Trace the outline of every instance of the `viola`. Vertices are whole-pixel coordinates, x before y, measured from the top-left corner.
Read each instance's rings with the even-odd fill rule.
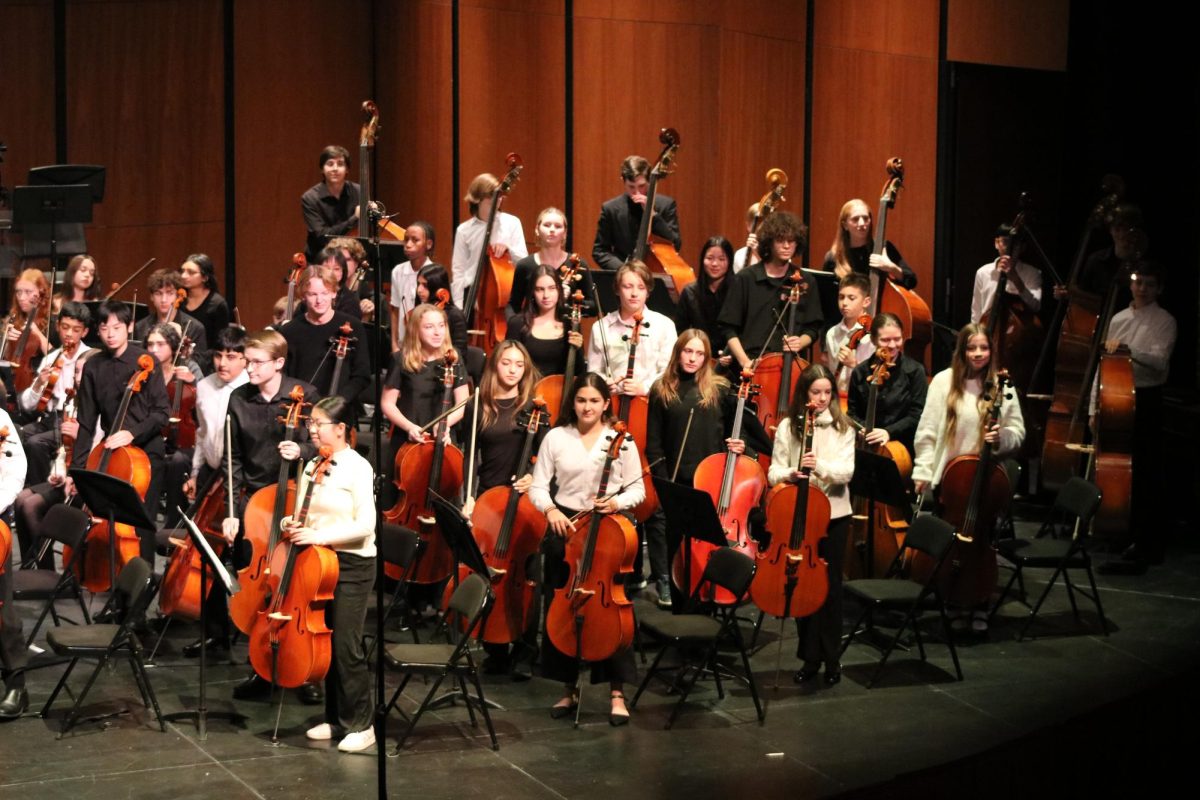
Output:
[[[507,337],[507,321],[504,311],[509,302],[515,269],[510,252],[499,258],[492,255],[490,244],[495,222],[502,200],[509,194],[521,175],[524,163],[517,153],[509,153],[506,159],[506,174],[496,189],[483,236],[474,278],[465,299],[464,312],[468,317],[468,323],[483,331],[483,348],[490,352],[496,344]]]
[[[896,507],[876,504],[872,513],[871,503],[864,498],[855,498],[845,560],[845,574],[851,579],[884,575],[899,550],[899,544],[908,529],[908,523],[904,510]],[[863,433],[868,432],[876,428],[876,421],[879,389],[888,381],[898,353],[882,347],[876,351],[877,362],[868,379],[868,402]],[[911,476],[913,465],[911,454],[900,442],[890,440],[882,445],[872,447],[864,442],[860,445],[895,462],[901,478],[908,480]]]
[[[863,339],[867,337],[873,320],[871,316],[863,314],[857,319],[855,327],[851,332],[845,346],[852,352],[856,351]],[[852,368],[844,364],[839,364],[837,371],[836,381],[835,385],[840,387],[848,382]],[[838,398],[844,412],[848,407],[848,394],[839,388]]]
[[[11,316],[5,328],[5,337],[0,355],[0,362],[11,364],[14,385],[17,392],[23,391],[34,383],[36,372],[33,365],[41,352],[37,339],[31,335],[36,324],[37,308],[24,315],[24,321],[16,324],[21,326],[21,335],[14,341],[7,340],[7,333],[15,326]]]
[[[331,660],[331,631],[325,624],[325,605],[333,599],[339,575],[338,559],[333,550],[323,546],[294,544],[286,537],[277,542],[271,557],[271,567],[268,575],[270,603],[256,615],[255,623],[249,635],[249,655],[252,666],[259,676],[277,686],[291,688],[322,680],[328,671]],[[335,465],[330,447],[323,447],[313,465],[301,500],[292,517],[293,527],[306,527],[313,493]]]
[[[365,100],[361,106],[364,116],[364,121],[360,131],[359,170],[360,198],[358,224],[358,237],[367,238],[377,234],[381,240],[404,241],[404,229],[384,216],[381,204],[371,199],[371,156],[376,144],[379,128],[379,113],[376,104],[370,100]],[[375,231],[372,231],[371,221],[376,221]]]
[[[679,133],[673,128],[662,128],[659,138],[664,147],[649,174],[649,182],[637,237],[631,259],[643,261],[651,272],[666,277],[665,283],[673,302],[678,303],[679,297],[687,285],[695,281],[695,271],[683,259],[675,249],[673,242],[668,242],[650,233],[658,182],[660,178],[670,175],[674,170],[674,161],[680,142]]]
[[[76,563],[76,574],[81,584],[92,592],[107,591],[111,586],[119,569],[140,554],[140,540],[135,528],[118,522],[112,532],[107,521],[96,521],[89,530],[83,555]],[[87,461],[87,469],[106,473],[132,484],[143,501],[151,478],[149,460],[144,451],[132,445],[110,449],[102,442],[90,451]],[[156,369],[153,357],[144,353],[138,357],[137,368],[126,385],[113,425],[113,432],[123,430],[130,403]],[[110,557],[110,543],[115,535],[116,564]],[[70,554],[64,547],[64,558],[69,560]]]
[[[600,514],[589,510],[579,515],[575,531],[567,539],[564,555],[570,573],[563,587],[555,591],[546,615],[546,634],[559,651],[589,662],[602,661],[628,648],[633,642],[634,622],[632,602],[626,598],[623,584],[617,580],[620,575],[632,573],[637,544],[637,536],[633,524],[621,514]],[[614,461],[618,456],[627,433],[622,422],[617,422],[607,450],[597,490],[598,497],[606,494]]]
[[[789,403],[799,376],[808,365],[807,361],[788,349],[781,352],[764,352],[753,362],[753,382],[760,387],[757,408],[757,414],[764,427],[773,438],[779,422],[787,417]],[[786,328],[783,335],[794,335],[796,310],[802,298],[807,294],[808,286],[799,268],[793,268],[788,277],[788,293],[785,299]],[[770,464],[770,454],[760,454],[760,462],[766,470]]]
[[[943,519],[955,526],[957,535],[938,575],[939,587],[948,603],[964,606],[975,606],[988,601],[995,587],[998,573],[994,541],[995,527],[1007,508],[1012,496],[1012,488],[1001,464],[995,457],[996,444],[983,442],[978,455],[960,455],[946,465],[939,488]],[[1011,382],[1007,371],[998,371],[995,383],[985,388],[989,405],[984,415],[980,436],[999,421],[1003,401],[1010,397]],[[911,569],[914,579],[927,581],[936,561],[920,553],[914,555]]]
[[[307,268],[307,261],[304,253],[294,253],[293,258],[293,264],[287,279],[287,295],[285,316],[283,322],[291,321],[295,313],[297,288],[300,282],[303,273]]]
[[[271,602],[271,587],[268,578],[271,568],[270,559],[282,535],[281,523],[286,512],[295,502],[295,483],[289,480],[292,463],[281,458],[277,483],[260,489],[250,497],[243,514],[244,538],[251,548],[250,562],[237,573],[241,591],[231,596],[229,604],[230,618],[242,633],[250,634],[259,612]],[[312,404],[305,402],[304,389],[296,384],[285,402],[286,412],[277,419],[284,424],[284,441],[294,441],[296,431],[304,418],[303,409]]]
[[[871,269],[870,273],[872,308],[876,313],[887,312],[897,315],[902,324],[902,330],[909,332],[905,345],[907,355],[924,364],[927,350],[932,338],[932,319],[929,307],[919,295],[883,277],[879,270]],[[881,191],[873,245],[873,255],[882,255],[886,244],[886,231],[888,211],[893,208],[903,183],[904,171],[902,160],[898,157],[892,157],[886,164],[888,176]]]
[[[548,410],[550,426],[556,425],[559,419],[566,414],[570,387],[574,386],[576,366],[578,359],[578,348],[570,345],[563,375],[547,375],[537,383],[534,390],[534,395],[544,399]],[[578,288],[572,296],[568,321],[570,333],[578,333],[581,325],[584,296]],[[578,255],[572,254],[571,258],[578,261]]]
[[[643,470],[648,466],[645,451],[649,406],[648,397],[644,395],[632,395],[614,394],[611,399],[614,413],[624,425],[628,436],[636,443]],[[632,330],[622,338],[628,345],[628,355],[624,380],[631,381],[634,375],[636,355],[642,328],[649,327],[649,323],[643,320],[643,312],[634,313]],[[645,522],[660,504],[651,482],[645,482],[646,497],[632,512],[639,523]],[[602,319],[599,324],[604,324]]]
[[[713,498],[728,546],[737,548],[754,559],[758,554],[758,544],[749,534],[747,521],[751,511],[760,506],[767,487],[767,479],[759,463],[751,457],[728,452],[709,455],[699,464],[693,476],[693,486],[706,492]],[[682,547],[677,551],[672,566],[672,579],[689,597],[694,592],[715,546],[707,542],[691,539],[691,567],[685,570],[685,554]],[[733,426],[730,438],[740,439],[746,404],[755,392],[750,371],[746,370],[742,374]],[[739,601],[724,589],[715,588],[711,598],[722,605]],[[686,571],[689,580],[683,579]]]
[[[74,452],[75,437],[62,432],[62,422],[77,419],[76,389],[72,387],[65,390],[65,396],[63,405],[60,411],[60,423],[56,428],[56,433],[58,444],[55,457],[51,467],[50,476],[60,484],[67,476],[67,466],[70,454]]]
[[[436,529],[436,519],[432,504],[431,491],[445,498],[454,497],[463,485],[463,455],[458,448],[446,443],[447,420],[443,417],[434,428],[432,439],[421,443],[408,442],[400,446],[395,456],[394,482],[398,490],[396,505],[384,513],[385,521],[418,531],[424,545],[408,576],[409,582],[427,584],[440,582],[450,576],[454,562],[453,554],[442,536]],[[442,371],[443,391],[442,412],[451,408],[458,354],[451,348],[443,358]],[[399,567],[385,562],[385,574],[397,580],[402,576]]]
[[[755,604],[765,613],[782,618],[810,616],[822,607],[828,592],[827,562],[819,554],[820,542],[826,538],[831,512],[828,499],[820,489],[811,484],[809,475],[805,472],[794,482],[780,483],[769,492],[766,505],[767,527],[772,536],[770,545],[758,553],[758,567],[749,592]],[[816,413],[815,406],[810,404],[805,416],[801,453],[810,452]]]

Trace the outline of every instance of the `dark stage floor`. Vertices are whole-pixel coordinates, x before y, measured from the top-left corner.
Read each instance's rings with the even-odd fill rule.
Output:
[[[793,685],[795,629],[785,625],[783,688],[772,692],[778,624],[769,621],[753,663],[769,704],[765,724],[757,724],[748,692],[738,686],[720,702],[710,682],[701,685],[672,731],[662,729],[673,700],[656,688],[643,697],[628,727],[610,728],[604,687],[588,687],[581,729],[547,715],[561,688],[548,681],[489,678],[485,690],[505,709],[493,712],[501,747],[493,753],[483,729],[471,729],[462,706],[428,714],[403,755],[386,761],[390,794],[430,798],[791,797],[852,795],[877,797],[942,796],[954,785],[971,789],[973,796],[1040,796],[1050,792],[1041,775],[1054,770],[1058,788],[1071,785],[1099,790],[1129,783],[1152,789],[1189,764],[1172,761],[1141,774],[1131,772],[1188,726],[1196,708],[1195,674],[1200,643],[1200,552],[1177,544],[1167,562],[1141,577],[1099,578],[1112,635],[1102,636],[1093,609],[1083,608],[1085,627],[1075,627],[1064,591],[1056,588],[1036,640],[1017,643],[1019,604],[1008,604],[987,638],[962,643],[963,682],[956,682],[945,646],[933,643],[928,665],[898,653],[876,689],[864,688],[877,656],[873,649],[856,644],[846,655],[844,681],[834,689],[799,689]],[[247,668],[227,661],[210,669],[210,710],[237,710],[249,718],[243,728],[214,720],[203,744],[188,723],[171,724],[160,734],[124,668],[104,674],[88,699],[88,712],[99,714],[128,708],[132,713],[81,724],[61,742],[54,738],[70,700],[63,696],[48,721],[32,716],[0,725],[0,797],[138,798],[366,798],[376,792],[376,758],[338,754],[330,745],[307,743],[302,732],[318,719],[319,710],[303,705],[289,692],[282,711],[281,747],[269,743],[276,708],[264,702],[232,702],[229,692]],[[180,648],[195,637],[194,627],[176,623],[169,628],[150,674],[165,712],[193,708],[196,700],[197,663],[181,658]],[[54,667],[29,674],[33,709],[41,707],[60,672]],[[1036,573],[1028,585],[1038,592],[1047,574]],[[407,707],[414,708],[419,685],[408,690]]]

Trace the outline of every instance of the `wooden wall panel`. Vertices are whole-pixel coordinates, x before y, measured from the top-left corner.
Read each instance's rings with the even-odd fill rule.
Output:
[[[3,118],[0,139],[8,148],[0,169],[0,181],[7,188],[25,184],[29,168],[55,163],[53,4],[51,0],[4,0],[0,5],[0,77],[0,114]],[[9,250],[9,256],[0,251],[0,265],[15,268],[15,252]],[[19,251],[16,238],[6,241],[0,233],[0,249],[7,245]]]
[[[398,225],[422,218],[434,224],[437,236],[434,258],[448,264],[452,251],[453,219],[449,211],[457,189],[452,186],[451,8],[449,0],[415,0],[405,3],[376,4],[376,96],[385,126],[377,146],[377,196],[384,201],[390,213],[398,214]]]
[[[947,11],[947,60],[1056,71],[1066,71],[1070,5],[1069,0],[949,0]]]
[[[537,213],[548,206],[565,207],[565,117],[566,44],[563,0],[547,0],[537,3],[474,0],[460,4],[460,186],[452,187],[460,199],[473,176],[486,172],[503,177],[506,153],[515,152],[522,156],[525,166],[519,183],[505,203],[504,209],[521,219],[527,241],[533,246]],[[455,224],[470,217],[466,204],[460,202]],[[510,43],[505,47],[495,47],[498,42]]]
[[[169,3],[134,0],[127,2],[80,2],[67,5],[67,96],[68,160],[77,163],[95,163],[107,166],[106,200],[97,206],[88,238],[105,280],[119,279],[155,255],[162,266],[175,266],[190,252],[209,252],[220,263],[224,247],[224,169],[222,111],[222,9],[220,0],[191,0]]]
[[[815,29],[830,38],[818,38],[814,51],[812,171],[811,192],[811,263],[818,263],[836,234],[838,214],[844,201],[859,196],[875,210],[886,173],[883,165],[890,156],[902,156],[906,170],[905,188],[889,221],[888,238],[895,242],[919,276],[919,293],[929,302],[933,275],[937,121],[937,2],[904,4],[913,14],[893,21],[906,35],[891,37],[845,33],[845,25],[869,27],[850,6],[817,0]],[[874,49],[860,49],[883,42],[908,51],[899,55]],[[912,43],[921,42],[925,52],[917,54]],[[829,45],[840,40],[855,47]],[[914,11],[928,14],[919,21]],[[885,11],[885,20],[898,12]]]
[[[358,181],[358,140],[363,117],[360,104],[371,95],[370,47],[362,42],[360,33],[368,27],[370,3],[366,0],[338,3],[338,25],[330,25],[330,5],[314,0],[241,0],[234,4],[234,161],[236,196],[237,301],[244,325],[253,329],[270,323],[273,302],[285,292],[285,282],[295,252],[304,251],[306,233],[299,202],[302,193],[322,178],[318,158],[323,146],[339,143],[351,152],[350,180]]]
[[[819,47],[838,48],[921,58],[938,58],[939,0],[857,0],[853,2],[838,0],[815,0],[814,43]]]

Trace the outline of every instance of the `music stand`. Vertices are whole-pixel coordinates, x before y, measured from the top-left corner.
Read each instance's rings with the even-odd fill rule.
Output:
[[[77,491],[94,516],[106,517],[110,527],[109,546],[110,568],[110,592],[116,587],[116,546],[115,523],[130,525],[136,529],[155,530],[156,526],[147,514],[142,500],[133,486],[128,482],[102,472],[72,467],[69,472]]]
[[[27,258],[54,254],[48,246],[54,238],[54,249],[59,254],[68,256],[87,252],[87,247],[83,224],[92,221],[90,209],[87,218],[81,220],[63,219],[57,228],[40,221],[25,227],[23,239],[23,257]],[[85,185],[89,187],[90,204],[94,204],[103,201],[105,186],[105,167],[97,165],[48,165],[29,169],[26,184],[31,187],[67,187]],[[52,270],[57,270],[57,265],[52,259]]]
[[[238,593],[241,587],[236,577],[227,570],[203,534],[183,509],[177,507],[188,535],[201,558],[201,587],[200,620],[201,632],[199,662],[199,691],[197,708],[164,715],[164,720],[195,720],[199,742],[207,741],[207,720],[210,716],[241,725],[247,717],[235,712],[209,712],[206,703],[207,612],[208,604],[204,599],[203,587],[209,583],[209,570],[218,580],[213,580],[209,591],[224,591],[230,595]]]
[[[60,186],[18,186],[13,189],[13,231],[23,232],[24,257],[49,255],[52,273],[57,274],[60,236],[71,236],[59,226],[76,225],[81,230],[78,237],[82,238],[82,223],[92,222],[92,190],[86,183]],[[67,240],[62,243],[64,255],[85,252],[81,242]],[[39,248],[29,246],[31,242],[38,244],[44,241],[47,245],[44,252]]]
[[[850,494],[868,499],[866,552],[861,554],[864,560],[864,574],[869,578],[874,577],[875,512],[877,503],[904,509],[907,517],[912,518],[907,488],[895,462],[889,458],[859,447],[855,452],[855,463],[854,474],[850,484]]]
[[[672,612],[678,615],[685,612],[684,605],[691,592],[692,555],[691,548],[684,540],[693,539],[709,543],[717,547],[725,547],[729,544],[711,496],[706,492],[655,475],[652,480],[667,520],[668,563],[673,563],[675,552],[681,547],[686,546],[684,553],[684,573],[682,590],[671,582]]]

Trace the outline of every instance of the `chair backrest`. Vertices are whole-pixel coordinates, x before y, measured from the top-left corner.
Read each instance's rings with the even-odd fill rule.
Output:
[[[75,550],[79,550],[91,526],[90,516],[82,510],[62,503],[50,507],[38,527],[37,534],[39,538],[49,538]]]
[[[1080,477],[1072,477],[1063,485],[1054,501],[1053,511],[1061,514],[1080,519],[1080,531],[1086,531],[1101,502],[1102,492],[1096,485]]]
[[[467,627],[465,632],[470,633],[470,629],[480,615],[487,603],[490,596],[490,588],[487,580],[476,573],[471,573],[462,581],[452,594],[448,604],[448,612],[459,614]]]
[[[756,570],[755,560],[744,553],[729,547],[723,547],[712,551],[697,589],[700,594],[704,583],[709,582],[730,592],[734,597],[742,598],[748,590]]]
[[[150,592],[152,569],[149,563],[140,557],[135,557],[123,566],[116,579],[116,607],[119,611],[122,624],[140,615],[148,604],[151,596]]]
[[[955,533],[954,527],[949,523],[931,514],[927,514],[916,517],[911,524],[905,536],[903,547],[919,551],[940,562],[952,544]]]
[[[398,566],[402,571],[406,571],[413,561],[421,541],[418,533],[404,527],[389,523],[384,523],[380,531],[379,546],[380,554],[386,562]]]

